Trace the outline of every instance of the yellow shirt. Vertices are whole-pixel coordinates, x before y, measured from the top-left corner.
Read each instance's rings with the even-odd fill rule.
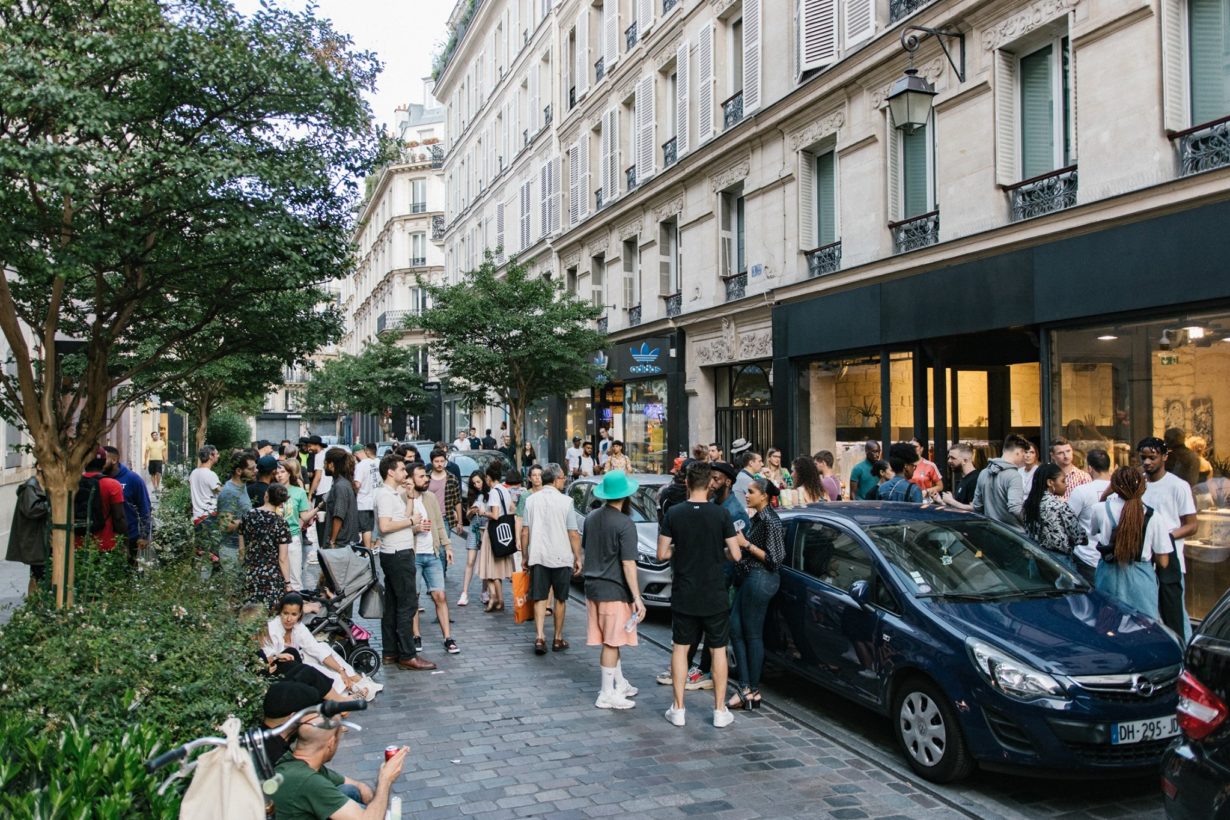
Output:
[[[146,445],[146,461],[164,461],[166,453],[166,442],[160,439],[156,441],[150,440]]]

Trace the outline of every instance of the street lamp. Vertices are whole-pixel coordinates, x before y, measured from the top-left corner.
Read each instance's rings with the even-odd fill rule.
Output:
[[[927,124],[937,91],[932,84],[919,75],[913,64],[913,56],[926,37],[936,37],[949,63],[955,71],[960,82],[965,82],[965,36],[960,32],[916,26],[910,26],[903,29],[900,39],[903,49],[910,54],[910,65],[891,88],[887,101],[894,125],[898,130],[913,133]],[[947,43],[949,39],[956,39],[960,47],[959,62],[955,61]]]

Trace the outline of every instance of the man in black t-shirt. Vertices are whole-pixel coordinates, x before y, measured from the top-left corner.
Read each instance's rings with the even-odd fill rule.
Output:
[[[947,462],[952,472],[954,492],[942,492],[941,499],[946,506],[968,511],[973,511],[972,503],[980,471],[973,464],[973,449],[968,443],[957,443],[952,446],[948,453]]]
[[[666,712],[667,721],[682,727],[685,721],[684,695],[689,647],[703,636],[705,648],[711,653],[715,701],[713,724],[720,729],[735,720],[725,703],[728,667],[726,649],[729,639],[729,606],[724,573],[724,562],[728,556],[736,562],[742,557],[730,512],[709,501],[708,495],[712,470],[709,464],[695,463],[687,468],[688,499],[672,506],[661,521],[657,555],[659,560],[671,560],[673,569],[672,596],[672,683],[674,702]]]

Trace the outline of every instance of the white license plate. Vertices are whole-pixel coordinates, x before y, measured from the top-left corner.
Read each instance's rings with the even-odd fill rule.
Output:
[[[1111,724],[1111,745],[1123,745],[1162,739],[1178,735],[1180,730],[1176,716],[1167,716],[1150,719]]]

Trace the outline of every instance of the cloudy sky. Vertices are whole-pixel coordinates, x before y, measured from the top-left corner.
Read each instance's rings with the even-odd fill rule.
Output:
[[[374,51],[385,66],[376,93],[368,96],[376,121],[392,126],[394,108],[402,103],[423,103],[423,77],[430,76],[432,54],[437,43],[445,40],[445,24],[455,0],[317,0],[317,15],[331,19],[338,30],[350,35],[359,49]],[[249,13],[259,8],[259,0],[232,0],[240,12]],[[308,0],[273,0],[274,4],[300,9],[308,5]]]

